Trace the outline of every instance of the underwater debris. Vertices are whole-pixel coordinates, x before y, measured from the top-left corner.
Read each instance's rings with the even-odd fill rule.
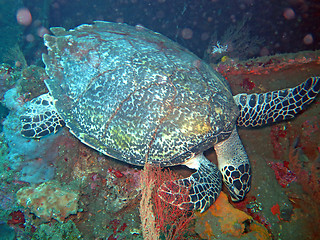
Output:
[[[313,64],[318,65],[320,60],[319,56],[320,50],[312,52],[308,51],[303,51],[298,53],[294,55],[290,54],[282,54],[252,59],[245,61],[231,61],[221,62],[217,65],[215,65],[215,70],[216,70],[225,76],[230,76],[232,75],[241,76],[245,74],[256,75],[267,75],[273,72],[284,71],[290,69],[298,69]]]

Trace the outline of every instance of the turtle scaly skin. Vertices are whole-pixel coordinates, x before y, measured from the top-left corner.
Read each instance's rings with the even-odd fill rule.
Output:
[[[199,154],[194,158],[192,159],[192,163],[202,163],[195,167],[189,166],[191,168],[196,168],[197,172],[193,174],[189,177],[185,179],[180,179],[176,181],[168,181],[162,184],[158,190],[158,194],[160,198],[182,209],[198,209],[202,212],[204,211],[214,203],[218,196],[221,191],[222,185],[222,175],[217,166],[212,163],[205,158],[203,154]],[[183,165],[188,166],[188,162]]]
[[[44,94],[36,98],[32,99],[29,105],[28,112],[21,116],[20,120],[22,124],[21,134],[26,137],[31,138],[40,138],[47,135],[51,133],[55,133],[61,128],[65,126],[63,119],[61,118],[54,105],[52,98],[49,94]]]
[[[265,94],[239,94],[234,97],[235,102],[238,104],[240,111],[240,115],[237,120],[237,125],[247,127],[255,127],[285,120],[295,117],[296,114],[302,110],[312,102],[319,92],[320,84],[318,77],[311,77],[295,88],[290,88],[282,90],[264,93]]]
[[[42,56],[49,79],[44,80],[50,94],[40,96],[27,104],[28,110],[21,116],[22,128],[21,133],[27,137],[38,138],[50,133],[65,125],[69,128],[71,133],[85,144],[108,156],[131,164],[143,166],[147,162],[163,166],[184,165],[196,170],[189,178],[163,183],[158,192],[162,199],[180,207],[204,211],[215,201],[221,190],[222,178],[230,192],[232,199],[236,201],[242,200],[250,189],[251,173],[249,160],[236,130],[236,125],[247,126],[258,126],[292,117],[313,100],[319,91],[319,78],[312,78],[295,88],[261,94],[239,94],[233,97],[227,81],[206,63],[183,47],[160,34],[142,27],[132,27],[125,24],[121,24],[98,21],[91,25],[82,25],[72,30],[67,31],[63,28],[50,28],[54,35],[45,35],[44,39],[49,53]],[[204,157],[202,152],[213,146],[218,156],[219,168]]]

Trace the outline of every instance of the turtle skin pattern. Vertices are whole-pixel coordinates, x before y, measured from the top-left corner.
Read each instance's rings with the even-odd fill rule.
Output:
[[[56,110],[53,103],[52,98],[49,94],[44,94],[40,96],[31,100],[27,107],[27,112],[20,116],[20,120],[22,124],[21,134],[26,137],[31,138],[40,138],[47,135],[51,133],[55,133],[61,128],[65,126],[65,123]]]
[[[247,127],[256,127],[292,118],[299,112],[312,102],[319,92],[320,90],[320,77],[311,77],[301,84],[293,88],[259,94],[237,94],[234,98],[240,109],[240,114],[237,120],[237,125]]]
[[[232,200],[237,202],[243,200],[246,194],[250,191],[251,183],[251,169],[250,164],[246,163],[242,164],[241,164],[237,167],[231,165],[227,165],[220,169],[221,172],[223,177],[223,180],[230,194]]]
[[[180,179],[173,181],[167,181],[162,184],[158,190],[158,196],[165,201],[173,205],[177,206],[181,209],[198,210],[202,212],[206,210],[215,202],[221,191],[222,187],[222,176],[217,166],[206,159],[203,154],[199,154],[198,158],[202,158],[200,166],[198,170],[189,177],[184,179]]]
[[[249,192],[251,185],[251,169],[249,160],[243,145],[237,132],[236,127],[231,134],[228,139],[215,145],[214,148],[216,152],[219,163],[219,168],[221,173],[223,177],[223,181],[230,193],[232,201],[240,201],[244,199],[245,195]]]
[[[239,112],[226,80],[203,61],[176,43],[161,35],[142,27],[132,27],[125,24],[102,22],[96,22],[92,25],[82,25],[72,30],[67,31],[62,28],[51,28],[55,36],[44,35],[45,44],[48,48],[48,54],[42,56],[49,78],[45,82],[54,100],[57,110],[71,132],[84,143],[97,150],[114,158],[136,165],[143,165],[147,161],[165,166],[177,165],[211,147],[214,143],[219,142],[227,138],[234,127]]]

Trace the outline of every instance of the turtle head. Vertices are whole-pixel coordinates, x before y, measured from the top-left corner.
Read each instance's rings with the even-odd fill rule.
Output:
[[[233,166],[226,166],[222,169],[221,169],[223,177],[223,180],[230,194],[232,201],[236,201],[235,202],[243,200],[246,194],[249,192],[251,184],[251,169],[249,164],[241,164],[237,167]]]

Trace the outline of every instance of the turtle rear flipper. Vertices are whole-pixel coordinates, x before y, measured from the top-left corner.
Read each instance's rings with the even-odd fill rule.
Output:
[[[252,127],[261,126],[266,124],[288,119],[292,118],[314,100],[320,90],[320,77],[311,77],[301,84],[294,88],[292,88],[260,94],[239,94],[233,97],[240,109],[240,115],[237,120],[237,126]]]
[[[222,185],[222,177],[220,172],[216,165],[215,165],[205,158],[203,154],[199,154],[184,164],[191,168],[197,169],[198,170],[189,177],[184,179],[180,179],[173,181],[168,181],[163,183],[158,190],[158,194],[161,199],[173,205],[177,206],[182,209],[197,210],[203,212],[211,206],[215,202],[221,191]]]
[[[56,133],[60,128],[65,126],[65,123],[58,113],[54,106],[52,97],[47,93],[35,98],[31,101],[27,107],[27,112],[19,117],[22,125],[21,134],[26,137],[31,138],[40,138],[47,135],[51,133]]]

